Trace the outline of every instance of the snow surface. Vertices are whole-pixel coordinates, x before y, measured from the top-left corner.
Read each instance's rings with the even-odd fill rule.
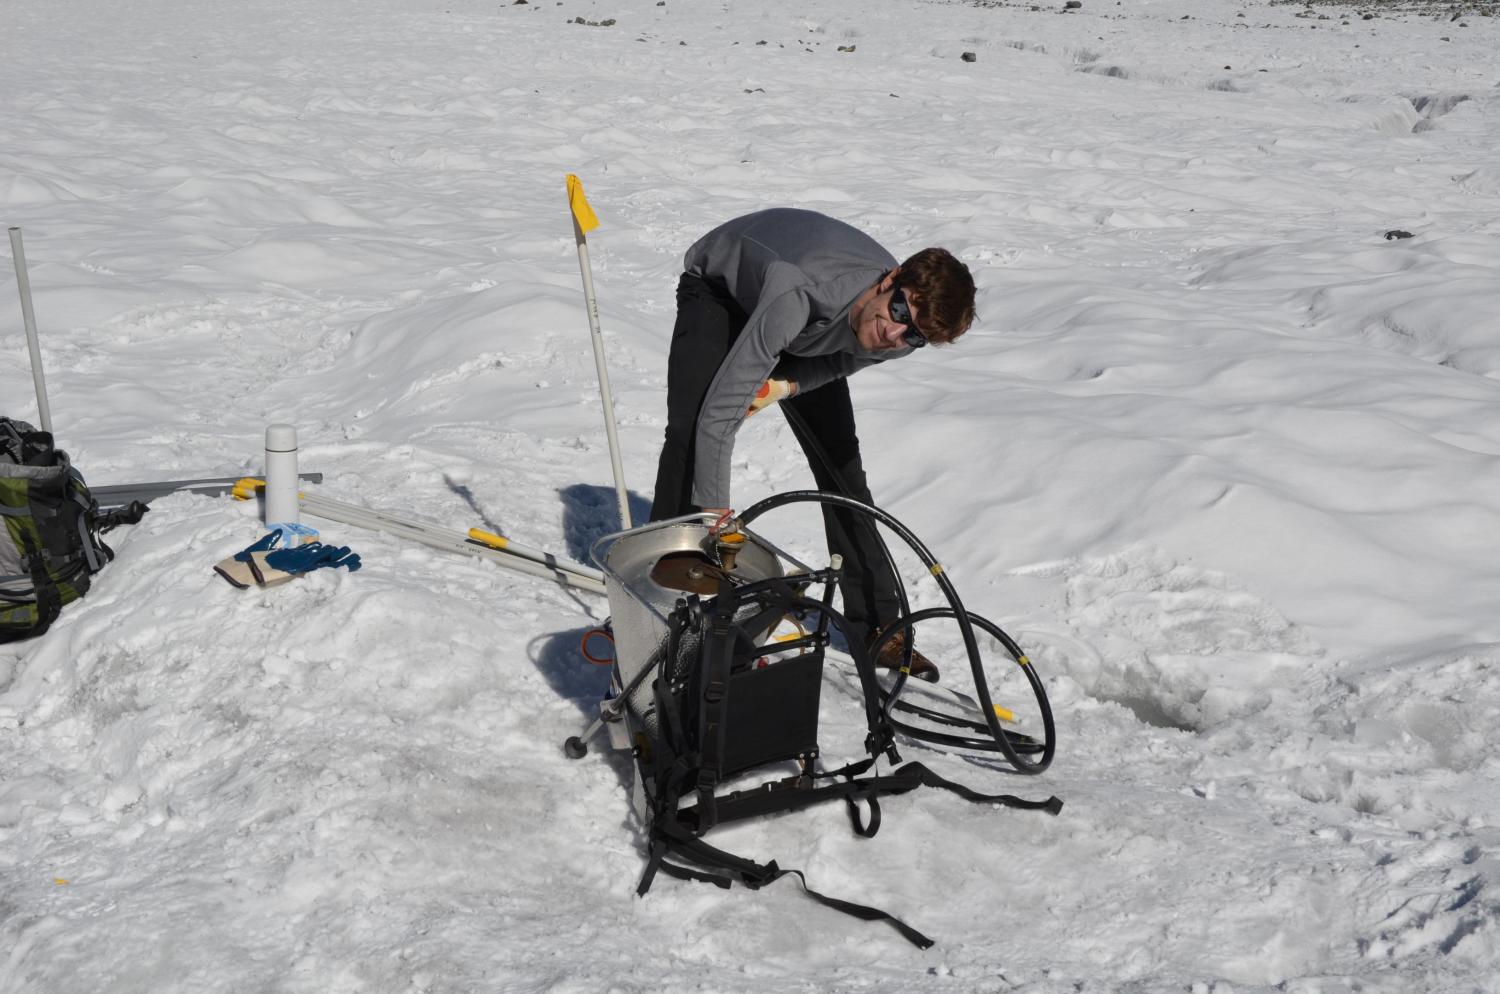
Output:
[[[801,205],[848,218],[898,254],[946,244],[976,271],[981,323],[953,349],[930,349],[852,380],[876,499],[934,548],[971,608],[1012,628],[1037,661],[1059,717],[1059,759],[1039,780],[912,746],[904,751],[979,789],[1064,798],[1061,816],[981,808],[933,791],[890,800],[876,840],[855,839],[837,807],[722,830],[722,845],[805,870],[818,890],[887,907],[940,940],[930,952],[811,903],[787,880],[757,894],[664,880],[639,900],[640,830],[627,811],[625,765],[601,752],[569,763],[559,745],[589,720],[605,679],[575,648],[603,602],[385,536],[323,523],[365,558],[361,573],[323,571],[280,589],[234,591],[209,568],[260,534],[253,505],[178,495],[114,538],[119,558],[45,639],[0,648],[0,992],[20,992],[1189,991],[1500,991],[1500,555],[1500,133],[1496,18],[1432,3],[1429,13],[1223,0],[978,4],[877,0],[668,1],[6,0],[0,31],[0,221],[24,228],[57,434],[95,485],[258,471],[263,426],[291,420],[323,493],[464,528],[477,523],[577,560],[617,519],[563,180],[576,171],[603,223],[590,240],[629,483],[644,514],[663,420],[665,356],[682,249],[719,220],[768,205]],[[745,429],[735,456],[738,505],[811,482],[787,428],[772,415]],[[35,418],[18,304],[0,292],[0,410]],[[814,514],[764,518],[767,537],[810,559],[822,553]],[[824,692],[830,740],[856,727],[846,673],[831,667]]]

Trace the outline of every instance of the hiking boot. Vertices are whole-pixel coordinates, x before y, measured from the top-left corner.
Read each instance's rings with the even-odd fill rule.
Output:
[[[902,666],[907,633],[899,630],[885,642],[874,662],[875,667],[893,670],[897,670]],[[938,682],[940,677],[939,669],[935,664],[921,653],[913,648],[910,663],[910,677],[932,683]],[[874,636],[867,645],[867,650],[873,645]]]

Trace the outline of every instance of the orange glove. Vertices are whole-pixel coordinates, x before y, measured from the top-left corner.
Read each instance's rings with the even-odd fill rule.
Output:
[[[747,417],[753,416],[759,411],[781,400],[796,395],[796,385],[793,381],[777,379],[769,379],[759,387],[747,411]]]

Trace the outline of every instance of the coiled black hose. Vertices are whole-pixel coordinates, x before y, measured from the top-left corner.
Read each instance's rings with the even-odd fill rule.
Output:
[[[903,615],[882,630],[870,648],[875,652],[899,631],[906,631],[906,661],[909,666],[912,626],[921,621],[946,617],[957,621],[970,665],[983,722],[965,721],[927,709],[896,703],[908,677],[903,665],[886,697],[887,718],[894,706],[945,724],[988,732],[988,739],[960,735],[894,722],[895,727],[911,737],[950,746],[999,751],[1018,772],[1029,775],[1040,774],[1052,761],[1055,743],[1054,722],[1044,688],[1033,666],[1012,638],[991,621],[968,613],[940,563],[909,529],[889,513],[840,494],[808,490],[780,493],[759,501],[737,516],[744,527],[765,513],[795,503],[818,503],[846,508],[886,526],[906,543],[938,583],[950,607],[929,609],[910,614],[904,590],[899,590]],[[974,629],[977,625],[999,640],[1022,668],[1040,705],[1044,724],[1044,738],[1040,744],[1029,736],[1015,735],[1003,729],[989,690]]]

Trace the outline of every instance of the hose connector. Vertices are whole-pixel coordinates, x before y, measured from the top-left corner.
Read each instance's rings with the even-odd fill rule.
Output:
[[[746,536],[744,532],[737,529],[719,533],[715,540],[715,550],[719,563],[726,572],[734,571],[737,556],[743,548],[746,541]]]

